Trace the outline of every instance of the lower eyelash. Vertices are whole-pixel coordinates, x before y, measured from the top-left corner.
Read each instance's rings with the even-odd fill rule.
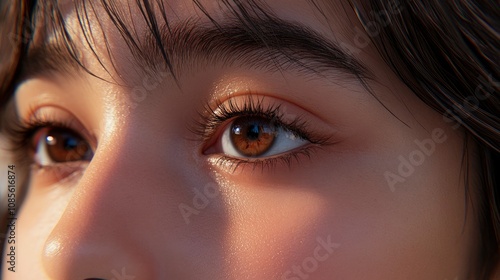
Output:
[[[55,117],[48,113],[36,114],[32,108],[28,115],[32,116],[29,122],[25,122],[21,121],[15,112],[4,112],[5,117],[9,115],[8,121],[4,122],[4,135],[6,136],[8,148],[7,151],[18,165],[25,167],[31,166],[36,169],[46,169],[46,167],[38,166],[37,165],[34,159],[34,152],[31,141],[34,134],[41,129],[48,127],[56,127],[68,129],[71,129],[71,121],[66,120],[62,121],[58,121]],[[8,108],[9,111],[13,108]]]
[[[330,136],[327,137],[313,134],[308,127],[308,123],[299,116],[290,121],[284,122],[280,104],[272,104],[265,106],[263,102],[264,97],[256,97],[249,94],[241,105],[232,100],[224,103],[217,103],[215,107],[205,104],[205,113],[199,113],[201,121],[195,122],[196,126],[191,131],[195,133],[204,144],[212,139],[219,129],[225,125],[229,120],[245,116],[256,116],[266,118],[274,121],[275,125],[291,132],[301,138],[310,142],[310,144],[305,146],[276,156],[265,158],[251,158],[247,159],[235,158],[224,155],[211,155],[211,162],[232,173],[240,167],[250,166],[253,170],[261,168],[262,173],[265,169],[269,170],[274,168],[279,164],[285,164],[289,169],[294,162],[299,162],[302,156],[309,158],[314,150],[328,144],[334,144],[331,140]]]
[[[261,169],[261,172],[273,170],[278,164],[282,164],[286,166],[291,169],[293,163],[297,163],[300,162],[300,158],[303,157],[310,159],[312,153],[319,149],[323,148],[321,146],[312,144],[303,147],[280,155],[268,158],[257,158],[247,159],[235,158],[223,155],[213,155],[211,161],[214,164],[221,167],[229,173],[233,173],[240,167],[244,168],[247,167],[251,167],[253,172],[257,169]]]

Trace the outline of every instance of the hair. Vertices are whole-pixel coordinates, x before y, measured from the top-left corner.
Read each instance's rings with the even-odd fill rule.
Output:
[[[500,29],[500,11],[494,1],[469,1],[465,0],[449,1],[432,0],[430,1],[405,1],[405,9],[399,14],[390,18],[391,24],[372,40],[386,62],[400,78],[423,101],[444,116],[451,117],[462,127],[467,137],[464,148],[463,167],[467,169],[469,158],[466,151],[469,138],[477,151],[478,164],[477,169],[479,192],[479,201],[475,210],[481,225],[481,245],[480,275],[483,280],[490,277],[499,263],[500,219],[500,101],[498,96],[500,71],[498,64]],[[367,28],[367,23],[377,20],[375,11],[390,11],[391,1],[367,1],[364,5],[356,6],[362,10],[360,18]],[[469,187],[468,171],[464,171],[467,192]]]
[[[465,136],[462,173],[466,182],[465,192],[470,196],[470,184],[478,185],[474,190],[478,197],[473,208],[480,222],[480,254],[478,276],[487,280],[500,262],[500,185],[500,104],[498,95],[500,71],[498,60],[500,37],[500,12],[495,1],[448,0],[408,1],[349,0],[350,8],[354,9],[367,34],[383,59],[406,85],[424,102],[442,115],[446,121],[460,126]],[[24,0],[6,3],[0,1],[0,33],[4,39],[0,41],[0,115],[4,115],[5,108],[21,78],[22,62],[30,50],[30,45],[39,32],[56,32],[67,48],[61,51],[68,52],[78,65],[83,66],[78,59],[78,52],[70,38],[56,0],[49,1]],[[259,1],[222,0],[232,13],[257,35],[256,40],[265,40],[265,36],[259,36],[259,27],[252,23],[252,15],[265,15],[269,14]],[[154,7],[161,9],[165,8],[161,0],[137,0],[137,5],[149,26],[150,34],[158,43],[158,50],[162,53],[167,67],[173,72],[172,65],[158,34],[160,26]],[[101,4],[127,43],[133,54],[142,55],[132,31],[127,29],[126,20],[121,16],[116,1],[101,0]],[[93,4],[89,1],[75,1],[82,29]],[[470,180],[468,169],[470,162],[474,162],[475,180]],[[192,1],[216,24],[198,0]],[[320,9],[317,0],[309,0]],[[164,23],[168,25],[167,18],[163,16]],[[471,160],[470,149],[474,152]]]

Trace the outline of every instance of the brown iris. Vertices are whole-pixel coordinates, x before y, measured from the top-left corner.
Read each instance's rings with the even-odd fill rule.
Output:
[[[234,121],[231,127],[230,136],[232,142],[238,152],[245,156],[256,157],[263,154],[271,148],[276,136],[277,131],[275,126],[273,126],[269,120],[261,117],[240,117]]]
[[[48,155],[51,161],[56,162],[64,162],[86,160],[90,149],[88,143],[74,132],[68,129],[62,128],[49,128],[41,135],[42,139],[36,140],[37,143],[33,143],[36,148],[39,141],[43,141]]]

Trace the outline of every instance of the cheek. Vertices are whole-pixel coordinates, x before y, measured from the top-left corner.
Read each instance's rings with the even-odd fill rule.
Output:
[[[290,269],[293,264],[302,262],[302,256],[307,256],[313,254],[312,249],[317,238],[328,235],[328,228],[323,225],[329,219],[325,216],[328,212],[328,200],[304,189],[296,189],[289,185],[290,189],[277,189],[265,184],[260,186],[235,187],[233,192],[225,197],[229,215],[225,243],[227,247],[226,253],[228,257],[229,279],[241,279],[247,277],[251,279],[281,279],[283,273]]]
[[[291,279],[302,276],[327,277],[335,276],[341,279],[360,278],[370,275],[381,277],[389,275],[399,278],[411,275],[417,280],[442,274],[443,278],[457,276],[467,267],[466,260],[467,249],[473,239],[474,223],[468,223],[464,229],[465,207],[465,195],[463,186],[460,181],[460,161],[461,141],[451,138],[453,132],[449,132],[450,138],[446,146],[436,146],[435,152],[420,165],[414,167],[414,172],[395,188],[391,188],[384,176],[385,171],[398,172],[399,155],[406,157],[418,148],[411,139],[424,139],[426,135],[406,135],[404,141],[395,142],[386,149],[367,150],[316,154],[313,159],[293,168],[293,176],[275,173],[273,179],[260,177],[260,175],[249,176],[230,187],[233,191],[224,198],[230,214],[226,238],[228,262],[234,276],[251,275],[256,278]],[[322,249],[321,244],[330,244],[330,251]],[[421,267],[427,268],[424,272]]]

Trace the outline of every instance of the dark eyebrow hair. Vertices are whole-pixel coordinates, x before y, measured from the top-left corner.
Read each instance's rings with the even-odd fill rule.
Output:
[[[64,49],[64,46],[55,42],[48,42],[41,45],[33,47],[29,51],[25,59],[21,63],[20,80],[29,78],[38,75],[52,73],[71,73],[71,70],[78,71],[79,61]]]
[[[264,17],[253,17],[249,20],[236,19],[226,19],[220,22],[200,22],[200,20],[190,19],[174,24],[165,24],[159,27],[157,23],[150,25],[145,37],[139,38],[124,28],[119,29],[135,60],[136,65],[145,72],[167,70],[174,76],[181,74],[183,70],[209,65],[218,64],[224,66],[241,65],[245,68],[254,68],[265,71],[280,71],[295,70],[303,74],[315,74],[323,76],[326,72],[334,70],[336,75],[346,72],[351,77],[360,80],[371,76],[370,71],[355,57],[335,42],[326,38],[310,28],[298,23],[293,23],[275,17],[268,16]],[[55,43],[36,46],[32,48],[23,64],[23,74],[29,76],[49,71],[62,72],[82,65],[71,50],[65,51],[65,42],[55,41]],[[97,59],[101,62],[96,52],[92,50]],[[111,16],[117,22],[121,19]],[[124,23],[114,22],[120,25]]]
[[[151,32],[147,39],[144,48],[146,55],[141,61],[152,68],[157,62],[159,58],[169,57],[174,69],[186,67],[192,67],[203,61],[209,64],[218,63],[225,65],[242,65],[246,67],[272,71],[279,70],[297,70],[304,73],[312,73],[319,74],[332,70],[341,71],[358,77],[365,77],[371,75],[363,63],[344,50],[340,46],[311,29],[303,25],[274,18],[253,18],[251,27],[240,20],[229,20],[210,27],[206,25],[192,21],[186,21],[182,24],[169,29],[165,28],[159,32],[161,40]]]

